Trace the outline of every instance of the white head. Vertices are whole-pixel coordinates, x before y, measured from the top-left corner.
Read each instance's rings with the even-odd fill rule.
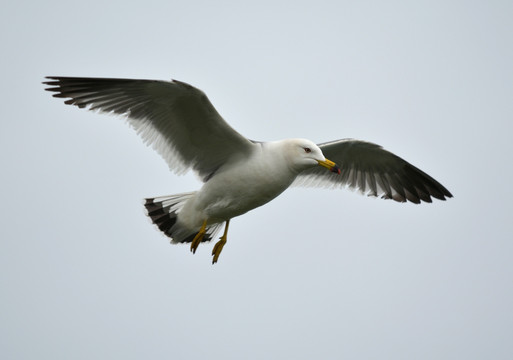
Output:
[[[299,172],[315,166],[321,165],[333,172],[340,173],[339,168],[331,161],[326,159],[320,148],[316,144],[309,140],[305,139],[287,139],[279,142],[283,149],[284,155],[292,168]]]

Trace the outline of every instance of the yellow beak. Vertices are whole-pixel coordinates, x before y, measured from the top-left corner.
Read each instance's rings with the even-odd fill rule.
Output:
[[[340,174],[340,168],[333,162],[327,159],[326,159],[323,161],[318,160],[319,165],[320,165],[326,168],[332,172]]]

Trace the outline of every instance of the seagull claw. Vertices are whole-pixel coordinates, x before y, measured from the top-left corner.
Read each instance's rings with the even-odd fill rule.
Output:
[[[224,236],[219,239],[221,239],[215,245],[212,251],[213,258],[212,260],[212,264],[214,264],[217,262],[221,252],[223,248],[227,241],[225,236]]]
[[[212,260],[212,264],[214,264],[217,262],[221,252],[223,248],[227,241],[227,234],[230,220],[227,220],[226,223],[223,235],[221,236],[219,241],[215,244],[213,249],[212,252],[213,259]]]
[[[205,220],[202,225],[201,229],[200,230],[194,238],[192,242],[191,241],[191,245],[190,250],[194,255],[199,245],[203,239],[205,235],[206,231],[206,227],[207,221]]]

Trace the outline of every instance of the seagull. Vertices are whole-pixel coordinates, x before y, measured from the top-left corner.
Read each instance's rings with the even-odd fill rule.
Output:
[[[186,83],[175,80],[168,81],[129,79],[48,76],[44,83],[55,98],[65,98],[66,104],[110,114],[122,115],[146,143],[162,156],[172,172],[182,174],[192,169],[204,183],[198,191],[145,199],[144,205],[151,220],[173,243],[190,243],[191,252],[195,253],[200,243],[211,241],[225,223],[224,232],[212,249],[212,264],[216,263],[226,242],[230,220],[271,201],[292,185],[331,187],[347,187],[370,196],[411,203],[432,202],[432,197],[442,201],[453,196],[446,188],[430,176],[401,158],[373,143],[352,139],[343,139],[318,144],[306,139],[289,139],[267,142],[249,140],[237,132],[218,113],[204,92]]]

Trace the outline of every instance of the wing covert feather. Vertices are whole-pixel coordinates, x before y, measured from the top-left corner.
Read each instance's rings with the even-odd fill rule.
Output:
[[[336,163],[341,169],[340,175],[329,172],[322,168],[316,167],[302,172],[297,178],[293,185],[302,186],[348,187],[370,196],[379,196],[386,199],[392,199],[399,202],[409,201],[414,203],[427,202],[432,202],[432,197],[442,200],[452,197],[451,193],[442,185],[430,176],[401,158],[373,143],[351,139],[344,139],[326,143],[318,144],[326,158]]]
[[[225,162],[234,161],[234,157],[250,154],[254,144],[238,133],[225,122],[202,91],[188,84],[174,80],[170,81],[95,78],[51,77],[44,84],[51,86],[45,90],[55,92],[54,97],[68,98],[64,103],[102,112],[127,116],[128,122],[142,138],[144,142],[154,148],[165,160],[173,172],[183,173],[192,167],[205,182]]]

